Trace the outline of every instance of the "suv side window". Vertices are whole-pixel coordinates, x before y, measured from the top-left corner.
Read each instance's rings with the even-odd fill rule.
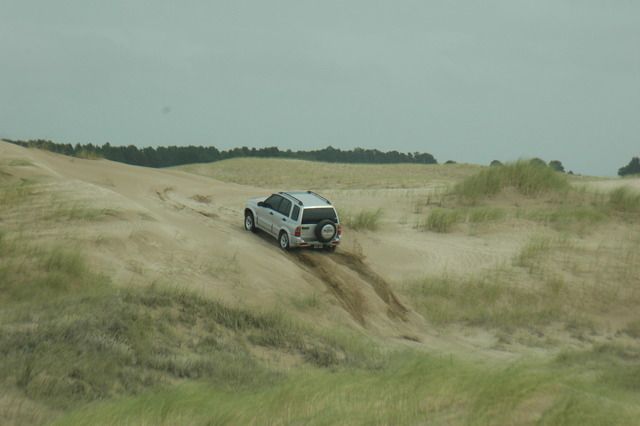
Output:
[[[291,219],[295,221],[297,221],[299,217],[300,209],[301,208],[297,205],[295,205],[291,214]]]
[[[278,212],[288,217],[291,210],[292,203],[290,200],[286,199],[283,198],[281,203],[278,209],[277,208]]]
[[[274,210],[278,210],[278,209],[283,198],[279,195],[274,194],[265,200],[265,204],[267,204],[269,208],[273,209]]]

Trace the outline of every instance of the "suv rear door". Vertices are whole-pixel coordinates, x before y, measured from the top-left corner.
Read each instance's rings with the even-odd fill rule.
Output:
[[[323,220],[328,219],[337,224],[338,222],[337,213],[333,207],[311,207],[303,209],[302,213],[301,230],[301,236],[306,241],[317,241],[318,239],[315,233],[316,225]]]
[[[291,221],[289,218],[289,215],[291,211],[292,202],[284,197],[278,208],[274,213],[272,217],[272,232],[274,235],[277,234],[282,227],[290,228]]]

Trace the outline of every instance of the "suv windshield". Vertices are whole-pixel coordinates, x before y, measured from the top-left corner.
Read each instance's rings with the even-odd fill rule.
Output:
[[[322,207],[320,208],[312,208],[303,210],[302,224],[316,224],[323,220],[328,219],[334,222],[337,222],[337,215],[333,207]]]

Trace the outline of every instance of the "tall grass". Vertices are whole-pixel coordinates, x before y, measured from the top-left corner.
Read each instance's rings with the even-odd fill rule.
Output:
[[[504,219],[506,215],[506,213],[504,209],[493,207],[475,207],[477,208],[467,209],[467,219],[469,223],[475,224],[498,221]]]
[[[640,334],[638,326],[639,322],[635,307],[640,301],[640,293],[636,290],[640,284],[640,262],[637,239],[621,240],[613,244],[590,248],[582,246],[566,237],[558,238],[535,236],[525,243],[514,257],[512,266],[504,266],[473,274],[447,274],[410,281],[405,285],[404,292],[416,310],[435,325],[461,324],[511,332],[519,329],[543,332],[552,324],[561,325],[575,338],[584,339],[586,333],[609,329],[608,320],[609,315],[629,309],[632,313],[627,326],[617,331],[632,336]]]
[[[6,211],[26,201],[33,193],[33,188],[30,182],[26,181],[15,181],[7,179],[7,180],[2,179],[0,182],[0,211]]]
[[[429,210],[429,213],[425,220],[419,220],[416,227],[420,230],[425,231],[431,231],[441,233],[447,233],[452,232],[456,225],[462,223],[467,223],[472,226],[490,222],[495,222],[503,219],[507,216],[505,210],[500,208],[486,207],[476,207],[468,208],[436,208]]]
[[[614,211],[624,213],[640,213],[640,193],[637,192],[628,187],[620,187],[609,193],[609,197],[608,204]]]
[[[281,374],[258,360],[249,348],[257,346],[299,357],[311,366],[348,368],[377,368],[382,360],[374,345],[357,344],[359,338],[320,333],[298,323],[280,311],[259,312],[228,306],[192,293],[157,286],[140,289],[116,289],[105,278],[92,272],[78,252],[30,246],[18,236],[2,232],[0,239],[0,387],[7,386],[28,399],[63,409],[94,400],[134,394],[179,380],[204,380],[219,389],[251,388],[274,383],[281,379]]]
[[[528,161],[521,160],[514,163],[508,163],[501,167],[494,167],[486,168],[474,175],[466,178],[452,189],[452,193],[467,202],[475,202],[481,199],[498,194],[504,189],[511,188],[526,196],[535,196],[546,192],[567,190],[569,186],[566,176],[556,172],[544,165]]]
[[[379,424],[407,425],[412,424],[562,424],[573,425],[632,424],[640,413],[632,391],[615,382],[611,383],[580,374],[568,368],[573,363],[531,361],[501,365],[463,361],[454,357],[405,352],[395,356],[387,369],[376,371],[340,371],[332,373],[325,370],[307,369],[292,372],[287,378],[268,387],[230,391],[198,383],[190,383],[163,390],[146,393],[137,397],[96,403],[73,412],[59,420],[58,424],[190,424],[194,425],[273,424],[346,425]],[[613,399],[609,396],[615,392],[620,397]]]
[[[376,209],[374,210],[362,210],[354,214],[347,213],[344,217],[344,224],[355,230],[368,230],[373,231],[378,229],[383,215],[382,209]]]
[[[455,224],[461,220],[462,215],[459,211],[452,209],[435,208],[430,211],[425,221],[418,222],[417,229],[431,231],[441,233],[446,233],[450,232]]]
[[[161,289],[117,290],[107,285],[89,290],[69,292],[60,289],[46,301],[40,299],[8,310],[4,303],[0,312],[0,383],[12,383],[28,398],[62,408],[70,407],[93,400],[133,394],[178,380],[191,379],[203,380],[220,389],[239,389],[267,385],[279,380],[280,374],[255,359],[249,347],[255,345],[299,356],[310,364],[322,367],[366,367],[377,363],[371,345],[355,347],[353,337],[347,340],[315,333],[277,312],[255,312],[226,306],[190,293]]]
[[[561,300],[558,296],[562,288],[547,285],[531,288],[511,284],[512,276],[503,270],[477,276],[465,277],[451,275],[426,277],[408,284],[405,291],[414,302],[414,307],[427,319],[435,325],[463,324],[509,331],[531,327],[539,328],[564,317]]]
[[[522,209],[517,211],[516,217],[523,218],[539,222],[559,231],[568,231],[575,232],[581,235],[585,234],[596,225],[606,222],[609,218],[609,210],[604,205],[596,204],[564,203],[559,205],[550,205],[543,209]]]
[[[513,260],[513,264],[520,267],[527,268],[529,272],[533,272],[535,268],[541,266],[540,257],[550,254],[552,246],[552,241],[549,237],[534,236],[523,246]]]

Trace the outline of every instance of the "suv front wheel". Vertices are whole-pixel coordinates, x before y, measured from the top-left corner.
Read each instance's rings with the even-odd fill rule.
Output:
[[[244,224],[246,231],[250,231],[255,233],[257,230],[255,226],[254,215],[250,212],[246,212],[245,215],[245,219]]]

